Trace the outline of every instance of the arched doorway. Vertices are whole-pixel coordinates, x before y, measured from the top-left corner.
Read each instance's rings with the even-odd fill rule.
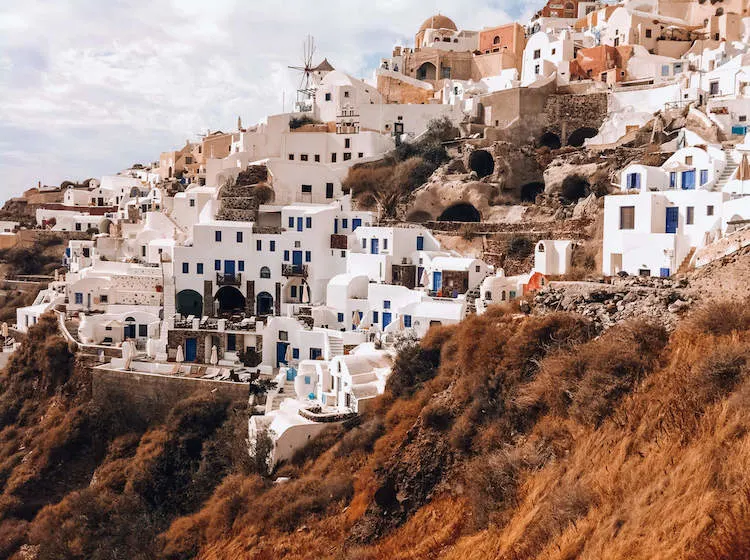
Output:
[[[125,319],[124,334],[124,339],[136,339],[136,320],[132,317],[128,317]]]
[[[469,157],[469,166],[471,170],[476,172],[479,177],[485,177],[490,175],[494,172],[495,166],[494,159],[488,150],[474,150]]]
[[[256,313],[260,316],[273,314],[273,307],[274,302],[273,300],[273,296],[267,292],[262,292],[257,295],[256,300]]]
[[[416,75],[417,79],[422,80],[436,80],[437,76],[437,69],[435,65],[429,62],[424,62],[417,70]]]
[[[241,312],[245,310],[245,298],[239,290],[232,286],[224,286],[217,291],[215,298],[218,302],[218,311],[221,313]]]
[[[438,221],[469,222],[481,222],[481,214],[474,206],[468,203],[459,203],[448,208],[439,216]]]
[[[543,182],[533,182],[525,184],[521,188],[520,195],[521,201],[526,202],[535,202],[538,195],[544,192],[545,186]]]
[[[551,149],[559,149],[561,146],[561,141],[559,136],[551,132],[545,132],[540,138],[539,142],[540,146],[547,147]]]
[[[177,295],[176,302],[177,312],[184,316],[188,316],[192,315],[198,317],[202,316],[203,302],[203,297],[197,292],[193,290],[182,290]]]
[[[598,134],[598,130],[594,128],[588,127],[582,127],[576,130],[569,136],[567,144],[571,146],[578,147],[583,146],[586,139],[594,137]]]

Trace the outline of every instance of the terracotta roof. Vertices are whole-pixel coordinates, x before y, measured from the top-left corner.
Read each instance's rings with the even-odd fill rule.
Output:
[[[419,30],[420,32],[429,29],[448,29],[456,31],[458,30],[456,24],[449,18],[445,16],[438,14],[427,19],[422,25]]]

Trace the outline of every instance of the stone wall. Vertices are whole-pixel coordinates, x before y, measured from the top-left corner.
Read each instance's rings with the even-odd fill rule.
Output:
[[[200,392],[212,395],[215,399],[227,399],[234,403],[247,403],[249,398],[249,385],[245,383],[235,383],[171,376],[99,369],[92,369],[92,386],[94,402],[99,406],[108,407],[115,403],[125,408],[133,419],[148,423],[158,421],[163,421],[178,402]]]
[[[421,88],[389,76],[378,75],[377,82],[378,91],[385,97],[385,103],[414,104],[423,104],[428,103],[434,94],[433,90]]]
[[[546,100],[544,111],[546,121],[545,132],[550,132],[555,134],[560,138],[562,145],[566,145],[569,137],[574,131],[582,127],[599,129],[607,116],[608,106],[608,97],[606,92],[578,95],[574,94],[552,95]]]

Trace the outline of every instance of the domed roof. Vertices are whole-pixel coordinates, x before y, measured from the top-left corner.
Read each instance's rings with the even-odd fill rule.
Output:
[[[420,28],[419,32],[429,29],[448,29],[456,31],[458,30],[456,24],[449,18],[445,16],[438,14],[431,17],[426,20],[425,21]]]

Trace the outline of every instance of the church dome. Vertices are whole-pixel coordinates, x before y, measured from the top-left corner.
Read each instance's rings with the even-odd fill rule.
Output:
[[[424,22],[420,28],[420,32],[424,31],[428,29],[447,29],[451,30],[456,31],[458,30],[456,24],[449,18],[445,16],[439,14],[429,18]]]

